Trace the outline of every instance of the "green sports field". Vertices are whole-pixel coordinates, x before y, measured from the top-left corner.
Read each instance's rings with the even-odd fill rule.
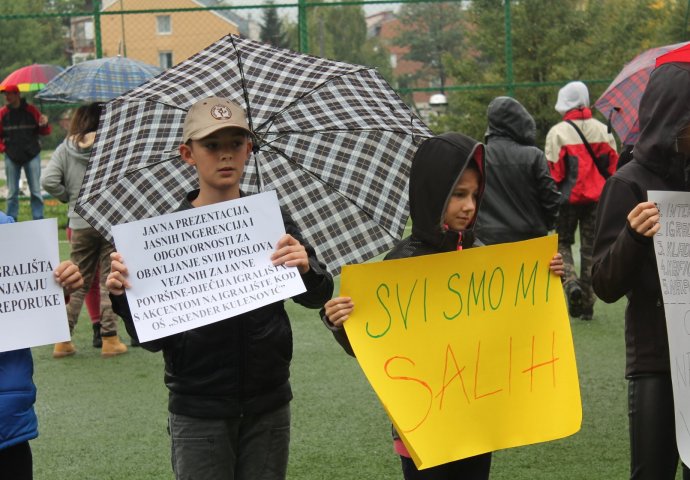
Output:
[[[52,346],[33,348],[38,396],[36,407],[39,418],[40,436],[32,442],[36,479],[172,479],[166,423],[167,392],[163,384],[163,363],[160,355],[133,348],[125,355],[109,359],[100,359],[99,350],[90,347],[91,328],[85,310],[75,331],[76,356],[58,360],[51,358]],[[389,421],[356,362],[342,351],[322,324],[316,312],[288,303],[293,326],[295,345],[292,378],[294,393],[291,451],[288,478],[298,480],[401,479],[397,457],[392,450]],[[626,385],[624,378],[623,301],[612,306],[597,302],[594,321],[572,320],[583,405],[582,431],[566,439],[496,452],[492,466],[492,479],[520,480],[559,479],[622,479],[628,476]],[[61,240],[61,257],[68,258],[69,246]],[[55,211],[63,223],[63,211]],[[122,340],[130,342],[125,333]]]

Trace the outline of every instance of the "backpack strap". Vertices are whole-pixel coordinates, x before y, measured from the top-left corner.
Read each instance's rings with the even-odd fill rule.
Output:
[[[603,178],[607,179],[611,176],[606,167],[600,164],[599,158],[596,155],[593,149],[589,143],[586,139],[584,135],[574,122],[570,120],[565,121],[572,126],[577,132],[583,143],[590,155],[597,169]]]

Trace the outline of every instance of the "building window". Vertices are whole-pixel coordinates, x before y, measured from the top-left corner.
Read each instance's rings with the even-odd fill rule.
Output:
[[[162,35],[168,35],[172,34],[172,21],[170,15],[160,15],[156,17],[157,34]]]
[[[167,51],[163,52],[159,52],[159,66],[164,70],[172,67],[173,65],[173,53],[170,51]]]

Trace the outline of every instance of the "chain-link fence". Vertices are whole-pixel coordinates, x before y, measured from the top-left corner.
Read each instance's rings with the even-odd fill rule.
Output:
[[[45,62],[64,66],[90,59],[120,55],[164,68],[171,67],[230,33],[319,56],[376,67],[418,114],[438,130],[459,129],[480,138],[485,127],[485,107],[494,95],[510,95],[519,99],[534,115],[541,133],[558,118],[552,107],[559,87],[571,80],[580,79],[589,85],[592,103],[634,53],[653,46],[686,40],[690,1],[656,2],[649,0],[530,0],[524,1],[486,0],[439,0],[310,2],[305,0],[282,2],[274,0],[164,0],[19,0],[0,4],[0,30],[8,43],[12,37],[17,45],[0,53],[0,79],[22,65]],[[64,113],[65,105],[43,104],[54,122]]]

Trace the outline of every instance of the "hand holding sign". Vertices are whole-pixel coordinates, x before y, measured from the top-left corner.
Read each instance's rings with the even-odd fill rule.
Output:
[[[124,260],[122,256],[119,252],[114,252],[110,254],[111,260],[111,272],[108,276],[106,282],[106,286],[111,294],[116,295],[121,295],[125,293],[125,290],[131,287],[131,285],[127,279],[128,275],[128,270],[124,264]]]
[[[302,276],[309,271],[309,265],[308,256],[305,247],[297,240],[289,234],[284,234],[276,244],[276,251],[270,256],[274,266],[284,265],[290,267],[296,267]]]
[[[650,201],[642,202],[635,206],[628,216],[627,219],[633,230],[646,237],[651,237],[660,230],[660,225],[659,221],[660,219],[659,211],[656,204]]]
[[[60,263],[54,272],[53,271],[56,280],[62,287],[67,295],[77,290],[83,286],[83,278],[77,266],[70,261],[67,260]]]

